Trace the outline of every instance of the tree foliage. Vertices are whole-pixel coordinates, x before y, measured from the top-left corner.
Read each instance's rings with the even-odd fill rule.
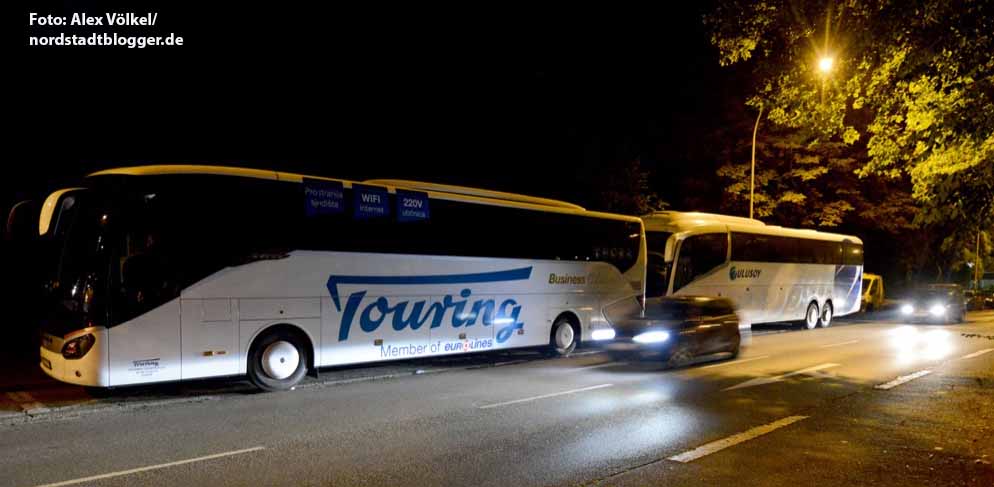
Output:
[[[754,86],[749,105],[766,109],[768,120],[781,127],[798,130],[819,141],[847,144],[866,152],[855,172],[860,177],[875,175],[910,178],[913,198],[919,207],[916,222],[922,225],[955,223],[969,228],[990,227],[994,216],[994,0],[901,0],[849,1],[721,0],[705,19],[722,65],[750,62],[754,70]],[[816,70],[819,58],[832,57],[834,69],[825,75]]]
[[[825,142],[807,143],[794,132],[781,130],[767,135],[757,142],[757,165],[754,201],[754,211],[757,218],[782,225],[834,229],[846,222],[866,228],[874,228],[889,234],[895,234],[908,230],[912,225],[915,209],[908,189],[901,184],[878,177],[858,178],[854,171],[861,165],[856,149],[841,142]],[[729,162],[719,168],[718,175],[727,181],[722,210],[734,214],[748,214],[750,176],[750,161],[742,162]],[[747,147],[741,146],[735,149],[736,154],[725,154],[726,161],[741,161],[747,152]]]
[[[607,211],[632,215],[643,215],[653,211],[666,209],[668,205],[658,194],[650,189],[650,173],[643,168],[639,159],[634,159],[611,167],[597,176],[598,181],[596,186],[599,190],[594,202],[598,207]]]

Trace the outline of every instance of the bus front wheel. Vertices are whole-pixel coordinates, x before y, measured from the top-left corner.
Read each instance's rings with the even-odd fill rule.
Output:
[[[281,330],[277,330],[266,335],[256,342],[249,353],[248,376],[253,385],[265,391],[276,391],[289,390],[302,380],[307,371],[308,351],[302,340],[295,334]]]
[[[575,350],[578,342],[578,335],[577,330],[567,316],[560,316],[553,324],[549,348],[551,355],[558,356],[567,356]]]
[[[808,307],[804,319],[801,323],[802,327],[809,330],[816,328],[820,321],[820,316],[818,304],[814,302],[811,302]]]

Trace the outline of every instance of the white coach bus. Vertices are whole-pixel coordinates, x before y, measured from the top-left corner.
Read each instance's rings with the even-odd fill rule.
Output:
[[[354,182],[262,170],[204,166],[147,166],[100,171],[87,177],[81,187],[57,191],[43,204],[38,231],[63,244],[42,340],[40,367],[50,376],[69,383],[101,387],[245,374],[262,390],[288,389],[318,367],[524,347],[547,347],[551,353],[569,354],[581,341],[611,339],[610,314],[635,312],[644,289],[646,249],[642,222],[638,218],[593,212],[565,202],[476,189],[393,180]]]
[[[672,295],[700,295],[728,297],[737,304],[744,324],[791,321],[800,321],[807,329],[830,326],[833,317],[859,311],[863,257],[862,241],[858,237],[807,230],[792,229],[768,225],[753,219],[704,213],[664,211],[643,216],[648,246],[647,296]]]

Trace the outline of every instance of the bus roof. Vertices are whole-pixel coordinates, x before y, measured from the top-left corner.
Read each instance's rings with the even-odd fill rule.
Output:
[[[671,225],[685,227],[700,225],[707,225],[717,223],[732,223],[763,226],[765,224],[759,220],[743,217],[700,212],[657,211],[641,217],[646,221],[647,226],[650,222],[655,224],[664,225]]]
[[[638,217],[585,210],[582,206],[556,200],[480,189],[413,181],[386,179],[365,180],[364,184],[374,184],[385,187],[391,192],[396,192],[396,188],[423,191],[433,198],[482,204],[563,213],[580,214],[591,217],[620,220],[643,223]],[[148,165],[108,169],[91,173],[87,177],[120,175],[127,176],[147,176],[193,174],[242,177],[299,183],[305,178],[341,182],[346,187],[351,187],[354,181],[270,170],[208,165]]]
[[[810,229],[797,229],[765,224],[759,220],[733,216],[698,212],[661,211],[652,213],[643,217],[645,223],[646,231],[664,231],[674,233],[701,231],[703,233],[714,231],[716,227],[726,227],[728,231],[769,235],[774,235],[834,241],[850,240],[857,243],[862,243],[861,239],[855,236],[818,231]]]
[[[399,179],[372,179],[363,182],[368,184],[383,185],[415,190],[483,197],[502,200],[529,203],[585,211],[583,207],[571,203],[558,200],[476,188]]]

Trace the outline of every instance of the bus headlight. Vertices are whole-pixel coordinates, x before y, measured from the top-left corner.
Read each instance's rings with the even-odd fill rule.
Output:
[[[91,334],[87,334],[68,341],[64,345],[62,349],[62,354],[65,359],[79,359],[86,355],[93,345],[95,341],[95,337]]]
[[[914,306],[910,304],[904,304],[900,309],[901,313],[905,315],[909,315],[913,313],[914,313]]]
[[[645,344],[653,343],[657,343],[665,341],[669,339],[669,333],[664,331],[648,331],[635,336],[633,339],[635,342]]]
[[[591,338],[596,341],[610,340],[615,338],[616,333],[613,328],[608,328],[606,329],[598,329],[591,332]]]
[[[936,303],[932,305],[929,309],[930,314],[936,317],[940,317],[945,315],[947,309],[945,305]]]

